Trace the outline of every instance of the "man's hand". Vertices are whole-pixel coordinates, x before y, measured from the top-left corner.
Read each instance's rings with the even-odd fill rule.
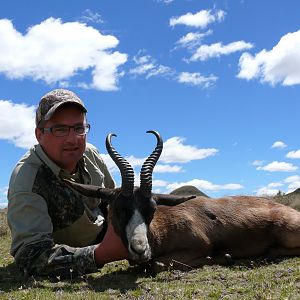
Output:
[[[124,245],[121,239],[115,232],[113,227],[111,223],[109,222],[107,231],[102,242],[98,244],[94,251],[95,260],[97,265],[100,266],[113,261],[116,261],[129,258],[129,254],[127,249]]]

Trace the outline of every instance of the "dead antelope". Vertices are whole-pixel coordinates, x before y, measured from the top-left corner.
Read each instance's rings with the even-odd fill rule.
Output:
[[[156,270],[173,264],[176,268],[197,267],[207,264],[226,264],[234,259],[264,256],[271,258],[279,256],[293,256],[300,255],[300,213],[294,209],[261,197],[239,196],[214,199],[203,197],[185,197],[157,194],[152,193],[152,173],[162,151],[163,143],[159,133],[150,130],[157,138],[156,148],[143,164],[140,175],[140,188],[134,188],[134,173],[131,165],[111,146],[111,138],[114,134],[109,134],[106,139],[107,151],[120,170],[122,179],[122,187],[117,189],[108,189],[91,186],[72,184],[72,187],[87,196],[98,197],[109,203],[111,220],[115,230],[127,246],[132,260],[138,262],[150,261]]]

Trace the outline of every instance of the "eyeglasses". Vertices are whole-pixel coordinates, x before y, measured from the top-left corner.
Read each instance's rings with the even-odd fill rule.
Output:
[[[43,133],[47,132],[51,132],[54,136],[59,137],[61,137],[68,136],[70,132],[70,129],[73,128],[76,135],[80,135],[80,136],[84,135],[89,132],[90,128],[90,124],[84,124],[82,125],[76,125],[72,126],[64,125],[57,125],[47,128],[41,128],[41,129]]]

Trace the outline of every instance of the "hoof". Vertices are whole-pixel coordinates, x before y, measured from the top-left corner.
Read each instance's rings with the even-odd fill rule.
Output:
[[[224,255],[225,259],[227,265],[231,265],[234,264],[234,260],[232,259],[231,255],[227,253],[227,254]]]

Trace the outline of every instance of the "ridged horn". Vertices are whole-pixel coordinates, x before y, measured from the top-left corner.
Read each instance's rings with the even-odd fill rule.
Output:
[[[146,133],[151,133],[155,135],[157,139],[157,143],[156,147],[152,153],[145,161],[142,166],[140,176],[140,190],[144,196],[149,196],[151,195],[152,187],[152,176],[153,170],[160,156],[163,149],[163,142],[161,137],[159,133],[155,131],[151,130],[150,130]]]
[[[125,196],[130,196],[133,194],[134,184],[134,172],[132,167],[127,160],[120,155],[113,147],[111,144],[111,140],[112,136],[118,136],[115,134],[111,133],[107,135],[106,140],[106,148],[108,153],[112,159],[116,164],[118,167],[120,171],[122,180],[121,189],[121,193]]]

